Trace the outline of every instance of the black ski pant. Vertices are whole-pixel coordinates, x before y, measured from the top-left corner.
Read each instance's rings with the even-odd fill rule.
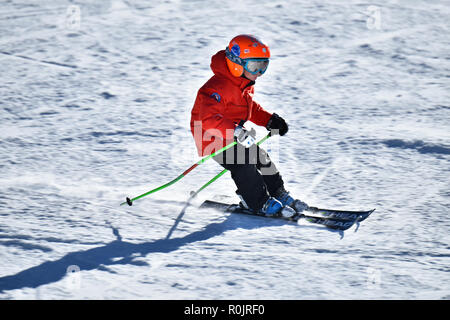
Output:
[[[275,196],[280,189],[285,187],[281,176],[274,164],[265,150],[256,145],[246,148],[238,144],[212,158],[226,169],[231,172],[231,176],[237,187],[237,191],[242,197],[248,206],[255,211],[259,211],[263,206],[270,196]]]

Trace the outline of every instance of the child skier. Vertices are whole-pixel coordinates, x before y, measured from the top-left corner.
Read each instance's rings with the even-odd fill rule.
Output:
[[[286,217],[290,217],[308,208],[307,204],[299,200],[293,199],[285,189],[282,177],[266,152],[255,144],[255,130],[248,131],[243,126],[244,121],[250,121],[269,130],[274,134],[279,134],[283,137],[288,131],[288,126],[283,118],[275,113],[269,113],[253,100],[255,80],[266,71],[269,63],[270,53],[269,48],[255,37],[248,35],[238,35],[231,40],[227,48],[218,52],[212,57],[211,66],[214,75],[199,89],[195,103],[191,113],[191,130],[200,156],[206,156],[233,142],[238,141],[235,146],[212,158],[229,171],[238,189],[236,192],[241,199],[241,205],[254,211],[268,215],[282,215]]]

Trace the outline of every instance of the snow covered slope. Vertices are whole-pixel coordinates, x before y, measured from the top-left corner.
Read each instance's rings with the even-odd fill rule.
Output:
[[[126,1],[1,1],[0,9],[0,299],[450,299],[450,108],[449,5],[447,1],[391,1],[375,7],[364,1]],[[257,81],[255,99],[267,110],[284,116],[291,128],[285,137],[274,137],[265,143],[292,193],[314,206],[354,209],[378,208],[368,220],[342,234],[304,222],[296,226],[278,221],[182,207],[190,194],[222,169],[210,160],[171,187],[140,200],[131,207],[118,206],[128,196],[136,196],[173,179],[198,160],[189,128],[190,111],[198,89],[211,75],[209,58],[238,33],[253,33],[269,44],[273,58],[267,72]],[[200,194],[198,201],[224,196],[223,201],[236,202],[232,180],[227,174]],[[257,127],[260,138],[266,129]],[[179,224],[169,233],[179,217]]]

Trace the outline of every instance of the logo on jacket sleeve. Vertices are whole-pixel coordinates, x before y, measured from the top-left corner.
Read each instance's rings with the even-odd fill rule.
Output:
[[[212,93],[214,94],[211,94],[212,99],[213,98],[218,102],[222,101],[221,100],[221,96],[217,93]]]

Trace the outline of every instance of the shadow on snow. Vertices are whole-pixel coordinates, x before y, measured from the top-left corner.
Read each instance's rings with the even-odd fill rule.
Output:
[[[273,221],[252,221],[247,219],[255,219],[255,217],[238,217],[234,215],[229,215],[224,221],[210,224],[203,229],[179,238],[169,238],[173,230],[173,227],[166,238],[150,242],[138,243],[139,244],[123,241],[117,229],[110,225],[116,238],[117,239],[105,245],[81,251],[73,252],[67,254],[58,260],[45,262],[39,265],[30,268],[9,276],[0,277],[0,293],[4,293],[4,291],[26,288],[36,288],[43,285],[57,282],[65,277],[69,266],[78,266],[80,270],[94,270],[105,266],[125,264],[136,265],[142,265],[142,262],[132,261],[137,257],[153,253],[167,253],[172,252],[186,245],[209,239],[222,234],[227,231],[240,228],[245,229],[254,229],[262,227],[283,225],[283,222]]]

